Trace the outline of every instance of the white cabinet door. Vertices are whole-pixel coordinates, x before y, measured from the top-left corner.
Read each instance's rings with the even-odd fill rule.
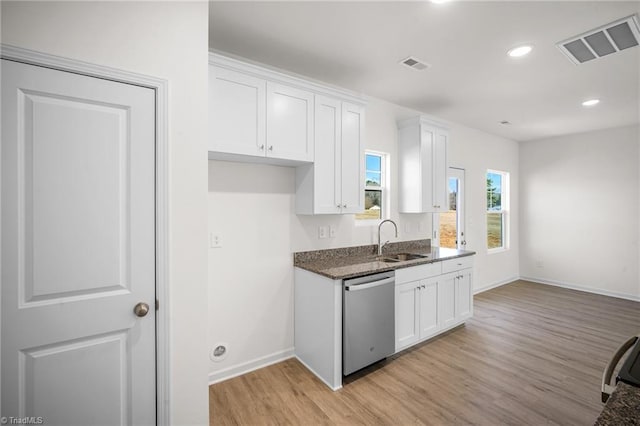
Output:
[[[411,345],[420,339],[420,333],[419,306],[420,302],[419,297],[419,281],[396,285],[395,303],[396,327],[396,352]]]
[[[436,207],[433,196],[433,190],[435,186],[434,173],[433,167],[436,162],[434,145],[436,136],[434,128],[422,125],[420,132],[421,137],[420,146],[421,190],[419,203],[421,212],[432,212],[436,211]]]
[[[267,156],[282,159],[304,161],[313,161],[313,94],[306,91],[267,81],[266,86],[267,93],[266,138],[266,146]]]
[[[338,99],[316,95],[314,119],[315,153],[313,166],[300,166],[296,171],[296,214],[334,214],[361,213],[364,209],[364,148],[363,133],[365,112],[364,107],[343,102]]]
[[[436,124],[419,117],[399,123],[398,143],[399,185],[399,213],[419,213],[448,211],[447,175],[447,147],[449,136],[448,130]]]
[[[443,275],[439,277],[438,286],[438,298],[439,318],[440,328],[447,328],[456,323],[456,299],[455,295],[456,285],[456,273]]]
[[[342,130],[341,169],[342,173],[341,180],[342,184],[341,187],[342,213],[360,213],[364,211],[364,161],[363,140],[364,124],[364,108],[353,104],[342,103]]]
[[[440,128],[436,128],[432,146],[433,174],[432,179],[433,183],[432,202],[434,212],[441,212],[448,211],[447,169],[447,153],[448,131]]]
[[[265,96],[266,84],[265,80],[234,71],[219,67],[210,67],[209,80],[209,150],[220,152],[257,156],[265,156]]]
[[[459,321],[466,319],[472,316],[473,297],[472,286],[472,269],[466,269],[458,272],[456,278],[456,316]]]
[[[315,140],[314,179],[314,184],[312,188],[304,188],[305,191],[312,191],[314,199],[314,214],[335,214],[341,212],[341,147],[341,125],[342,119],[341,104],[339,100],[322,96],[315,95]]]
[[[420,339],[424,339],[432,336],[436,334],[438,330],[438,279],[432,279],[430,280],[421,281],[420,292]]]

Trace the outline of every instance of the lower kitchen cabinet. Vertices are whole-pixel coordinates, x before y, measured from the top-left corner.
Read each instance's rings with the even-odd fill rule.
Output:
[[[395,325],[396,323],[396,351],[400,350],[413,344],[420,340],[420,304],[419,291],[420,281],[398,284],[397,283],[395,296],[396,316]]]
[[[473,310],[473,304],[472,269],[460,270],[456,278],[456,294],[460,296],[456,298],[456,316],[460,321],[471,317]]]
[[[438,328],[438,305],[437,290],[438,284],[437,280],[422,280],[396,285],[396,351],[410,346],[419,341],[432,336],[437,332]]]
[[[420,298],[420,340],[433,336],[438,330],[438,298],[437,300],[439,282],[435,279],[429,279],[422,282],[419,290]]]
[[[440,307],[439,318],[439,322],[440,328],[448,328],[452,326],[457,322],[456,309],[455,274],[447,274],[439,277],[438,294],[438,306]]]
[[[461,324],[473,314],[473,288],[472,284],[473,270],[473,260],[470,256],[463,261],[455,260],[431,264],[442,268],[446,273],[435,276],[433,267],[427,271],[418,267],[403,269],[401,275],[396,272],[396,352],[402,350]],[[425,275],[423,279],[415,279],[422,270]],[[411,277],[412,281],[404,282],[402,276]]]

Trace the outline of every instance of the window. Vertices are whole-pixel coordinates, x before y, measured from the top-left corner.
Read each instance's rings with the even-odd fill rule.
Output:
[[[488,170],[486,177],[487,215],[487,246],[490,252],[508,248],[507,229],[508,197],[508,188],[509,174],[505,172]]]
[[[356,219],[361,220],[377,220],[382,219],[385,215],[386,192],[388,185],[386,181],[387,177],[387,154],[377,152],[367,151],[365,154],[365,192],[364,196],[365,206],[364,212],[356,215]]]

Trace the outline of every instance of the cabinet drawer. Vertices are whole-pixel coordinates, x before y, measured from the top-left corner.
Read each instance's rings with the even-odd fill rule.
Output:
[[[396,284],[398,284],[415,281],[434,276],[440,275],[442,272],[441,262],[435,262],[437,263],[432,263],[399,269],[395,270],[395,276]]]
[[[473,256],[465,256],[467,257],[462,257],[454,259],[441,262],[442,266],[442,273],[446,273],[455,271],[467,268],[473,268]]]

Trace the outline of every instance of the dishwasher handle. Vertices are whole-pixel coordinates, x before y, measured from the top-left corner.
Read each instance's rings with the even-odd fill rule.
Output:
[[[359,284],[345,285],[345,291],[358,291],[372,288],[393,283],[394,283],[396,277],[391,277],[380,280]]]
[[[606,367],[602,377],[601,396],[602,403],[605,403],[615,388],[615,385],[611,386],[611,382],[614,370],[616,366],[622,357],[635,343],[640,337],[640,335],[636,335],[631,337],[619,347]]]

